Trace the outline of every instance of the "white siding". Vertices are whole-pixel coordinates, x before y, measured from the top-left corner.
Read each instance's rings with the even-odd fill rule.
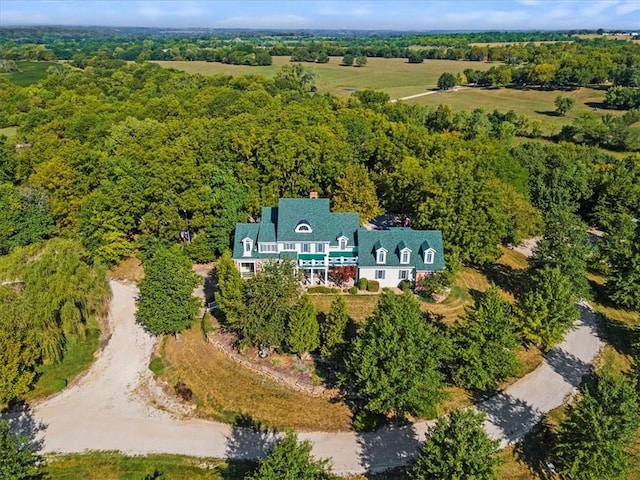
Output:
[[[369,280],[375,280],[379,282],[381,288],[390,287],[398,287],[400,282],[399,275],[399,270],[410,270],[410,268],[404,267],[405,268],[397,267],[384,267],[382,266],[378,268],[374,267],[360,267],[358,270],[358,278],[366,278]],[[376,270],[383,270],[385,273],[385,279],[376,279]]]

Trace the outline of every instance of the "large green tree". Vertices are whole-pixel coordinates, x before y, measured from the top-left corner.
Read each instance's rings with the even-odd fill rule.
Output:
[[[553,447],[554,462],[563,478],[578,480],[622,479],[627,477],[630,465],[631,455],[627,453],[627,449],[640,423],[635,382],[618,374],[602,372],[584,385],[577,400],[567,407],[567,412],[559,426]]]
[[[473,308],[468,309],[467,314],[462,323],[455,326],[452,332],[452,359],[449,364],[454,382],[464,388],[484,390],[496,387],[497,383],[516,373],[520,366],[516,353],[520,345],[515,319],[509,303],[501,298],[498,289],[494,286],[481,295]]]
[[[619,215],[609,223],[610,233],[602,240],[601,249],[606,266],[607,278],[605,290],[610,299],[616,304],[627,309],[640,311],[640,225],[627,215]]]
[[[333,301],[329,311],[320,324],[320,353],[323,358],[328,359],[337,359],[343,352],[346,341],[348,318],[345,301],[340,295]]]
[[[344,370],[340,374],[343,385],[353,389],[360,400],[365,411],[378,414],[394,414],[401,417],[407,414],[420,415],[432,410],[443,397],[443,377],[440,371],[443,354],[442,340],[435,327],[425,319],[413,294],[409,292],[399,295],[384,291],[372,316],[364,325],[353,342],[345,362]]]
[[[278,440],[264,459],[260,461],[257,470],[244,478],[248,480],[337,480],[338,476],[332,475],[328,460],[316,460],[311,455],[312,444],[308,441],[300,442],[294,433],[288,432],[282,438]]]
[[[218,309],[223,315],[222,322],[231,329],[237,327],[244,308],[242,289],[243,285],[241,276],[233,261],[232,256],[230,251],[226,250],[217,262],[215,271],[217,283],[217,289],[214,294]]]
[[[23,436],[13,434],[9,429],[9,425],[5,420],[0,420],[0,477],[4,480],[35,480],[43,477],[45,473],[43,466],[44,462],[42,458],[33,450],[28,439]]]
[[[452,412],[448,417],[440,417],[433,429],[428,432],[426,439],[420,450],[416,463],[409,472],[409,477],[413,480],[466,480],[470,479],[479,480],[493,480],[497,478],[496,470],[499,463],[498,455],[499,441],[490,439],[484,431],[483,426],[484,415],[471,409],[465,409]]]
[[[294,307],[289,315],[287,343],[291,352],[301,355],[314,351],[319,346],[319,326],[316,314],[315,308],[308,295],[303,295]]]
[[[140,298],[138,304],[137,319],[148,331],[156,335],[177,333],[192,325],[198,312],[199,302],[193,295],[193,290],[199,283],[199,277],[192,271],[190,259],[176,246],[171,247],[158,246],[144,263],[145,278],[139,282]]]
[[[572,328],[579,315],[579,311],[575,305],[576,297],[571,279],[567,278],[558,268],[546,267],[532,271],[528,288],[519,299],[516,307],[519,327],[525,339],[547,350],[561,341],[568,330]]]
[[[361,225],[381,214],[382,210],[380,207],[374,183],[371,180],[367,169],[363,165],[357,164],[345,167],[335,181],[335,185],[332,190],[331,201],[331,207],[334,212],[359,212]]]

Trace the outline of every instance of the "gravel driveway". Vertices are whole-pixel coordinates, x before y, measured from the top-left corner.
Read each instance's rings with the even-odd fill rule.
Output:
[[[147,367],[155,341],[135,321],[135,298],[138,292],[134,285],[111,280],[112,298],[109,319],[112,336],[102,353],[87,373],[75,384],[60,394],[33,406],[34,419],[44,425],[40,435],[44,452],[80,452],[86,450],[119,450],[127,454],[170,453],[208,457],[254,458],[263,454],[273,440],[271,436],[232,426],[168,413],[153,406],[147,393],[151,375]],[[478,406],[489,414],[486,427],[489,433],[505,443],[518,440],[549,410],[561,404],[574,390],[603,344],[597,336],[594,316],[586,307],[582,307],[582,320],[561,345],[551,351],[542,366],[503,392]],[[415,453],[428,428],[427,421],[412,425],[389,427],[369,434],[312,432],[300,433],[300,438],[309,440],[314,444],[313,452],[317,457],[332,458],[335,473],[358,473],[368,470],[377,471],[407,463]]]

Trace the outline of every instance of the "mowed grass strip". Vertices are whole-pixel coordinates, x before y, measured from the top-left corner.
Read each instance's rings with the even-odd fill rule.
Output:
[[[442,73],[447,72],[455,74],[469,68],[480,70],[487,70],[493,65],[481,62],[446,60],[426,60],[421,64],[409,64],[407,59],[399,58],[390,59],[378,58],[369,58],[365,67],[341,66],[342,57],[331,57],[328,64],[302,63],[305,67],[312,69],[316,74],[316,84],[319,92],[329,92],[336,95],[350,95],[355,91],[368,89],[384,91],[393,98],[397,98],[426,92],[436,87],[438,79]],[[258,74],[273,78],[278,67],[291,63],[290,57],[273,57],[273,66],[251,66],[231,65],[213,62],[157,61],[161,66],[204,75],[224,74],[229,75],[247,75]]]
[[[537,89],[465,87],[454,91],[441,92],[412,99],[405,102],[426,106],[437,106],[441,104],[449,105],[454,111],[471,110],[478,108],[482,108],[490,112],[494,110],[505,112],[512,110],[519,115],[526,115],[533,120],[541,120],[544,134],[553,134],[558,133],[563,125],[571,124],[579,113],[598,110],[596,113],[610,113],[616,116],[623,115],[624,111],[610,110],[603,110],[606,90],[587,88],[582,88],[570,91],[561,91],[557,90],[549,91]],[[555,108],[554,102],[557,96],[571,97],[575,102],[575,107],[563,117],[555,115]]]
[[[351,412],[345,403],[322,398],[311,397],[276,384],[272,381],[237,364],[206,342],[199,325],[179,335],[181,339],[168,338],[164,350],[164,359],[167,366],[164,376],[172,386],[182,380],[193,392],[196,404],[196,413],[202,417],[233,424],[241,415],[246,415],[267,427],[280,429],[291,428],[303,431],[345,431],[350,429],[351,421]]]
[[[10,73],[4,73],[0,74],[0,78],[7,78],[10,82],[23,87],[31,85],[46,77],[48,68],[56,64],[56,62],[45,62],[22,61],[15,63],[19,71]]]
[[[355,323],[363,323],[367,318],[371,316],[377,305],[379,300],[379,295],[359,294],[361,295],[342,295],[346,305],[348,315]],[[338,296],[329,294],[325,295],[310,295],[310,298],[315,307],[317,312],[325,314],[329,312],[332,304]]]
[[[161,454],[153,454],[145,456],[128,456],[119,452],[101,451],[91,451],[86,453],[76,454],[53,455],[47,457],[47,468],[50,480],[140,480],[144,478],[155,478],[156,472],[161,474],[160,478],[168,480],[241,480],[246,472],[250,471],[254,466],[249,462],[229,462],[220,459],[188,457],[179,455]]]

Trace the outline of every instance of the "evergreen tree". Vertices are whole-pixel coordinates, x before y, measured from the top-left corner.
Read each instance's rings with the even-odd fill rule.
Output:
[[[233,261],[232,256],[230,251],[226,250],[216,264],[217,291],[213,294],[218,305],[218,309],[223,315],[222,319],[227,326],[234,329],[238,324],[244,308],[242,289],[243,285],[241,276]]]
[[[337,477],[330,473],[330,468],[327,460],[315,460],[310,454],[312,446],[308,441],[299,442],[294,433],[288,433],[277,442],[266,457],[260,462],[256,471],[244,478],[248,480],[337,480]]]
[[[26,480],[42,478],[45,472],[42,467],[43,461],[41,457],[34,452],[27,438],[11,433],[9,429],[9,425],[5,420],[0,420],[0,478],[4,480]]]
[[[640,225],[636,223],[627,215],[617,215],[611,223],[610,232],[602,241],[601,250],[608,273],[605,291],[613,303],[627,309],[640,311]]]
[[[416,463],[409,472],[409,478],[413,480],[466,480],[470,479],[479,480],[493,480],[497,478],[496,469],[499,463],[497,456],[500,441],[492,440],[488,437],[483,428],[484,415],[471,409],[453,411],[449,417],[440,417],[432,430],[428,432],[427,437],[420,451]]]
[[[156,335],[180,332],[193,324],[199,308],[199,302],[193,295],[193,290],[199,283],[199,277],[192,271],[190,259],[181,252],[177,246],[169,248],[160,245],[153,252],[151,256],[144,264],[145,277],[139,282],[140,298],[138,304],[137,319],[148,331]]]
[[[316,349],[319,344],[319,327],[315,309],[308,295],[304,295],[293,309],[289,317],[288,328],[288,337],[287,341],[291,352],[301,355],[301,356]]]
[[[596,376],[582,387],[580,397],[568,406],[565,418],[561,421],[555,441],[554,451],[555,463],[563,478],[577,480],[624,479],[628,473],[630,456],[626,450],[640,424],[638,409],[638,402],[634,380],[605,372]]]
[[[323,358],[328,359],[335,358],[341,354],[345,344],[348,316],[344,299],[339,295],[333,302],[329,311],[320,325],[320,353]]]
[[[579,317],[579,311],[575,305],[575,295],[571,280],[562,274],[558,268],[545,267],[532,272],[528,289],[518,300],[517,307],[517,321],[525,339],[543,347],[546,351],[562,340],[565,334]]]
[[[516,353],[519,346],[519,336],[516,330],[516,324],[509,303],[502,299],[497,288],[493,286],[482,295],[473,308],[469,309],[463,323],[454,327],[452,335],[453,341],[453,354],[450,366],[454,382],[461,387],[482,390],[486,390],[495,387],[497,383],[512,375],[516,374],[520,366]]]
[[[401,417],[406,414],[419,415],[431,411],[444,396],[442,375],[439,370],[443,357],[443,345],[435,327],[424,319],[419,306],[412,293],[406,292],[400,296],[391,292],[384,292],[372,317],[368,319],[355,339],[347,356],[344,369],[339,375],[343,384],[352,387],[362,402],[364,410],[376,414],[394,414]]]
[[[561,96],[557,96],[554,102],[556,109],[556,113],[561,116],[565,116],[575,105],[575,100],[570,97]]]

